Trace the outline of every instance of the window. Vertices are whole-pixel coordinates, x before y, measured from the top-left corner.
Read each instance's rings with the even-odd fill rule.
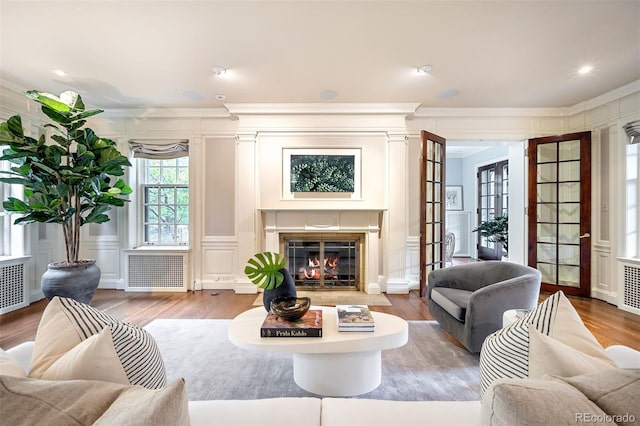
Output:
[[[640,257],[640,209],[639,203],[640,193],[640,177],[638,172],[640,165],[640,144],[635,144],[626,146],[627,151],[626,162],[626,208],[626,245],[625,256],[631,258],[636,258]]]
[[[182,157],[171,159],[152,159],[146,158],[139,160],[142,164],[142,183],[140,187],[143,207],[142,218],[142,239],[145,244],[164,245],[188,244],[189,236],[189,166],[188,157]]]
[[[11,254],[10,241],[10,223],[11,219],[8,212],[2,207],[2,203],[0,203],[0,256]],[[0,200],[4,201],[7,197],[8,184],[4,183],[0,183]],[[9,162],[7,161],[0,161],[0,170],[4,171],[8,170]]]

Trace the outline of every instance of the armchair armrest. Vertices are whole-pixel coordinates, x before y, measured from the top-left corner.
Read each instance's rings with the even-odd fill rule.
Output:
[[[511,309],[531,309],[535,308],[540,289],[540,278],[534,274],[530,274],[513,278],[492,284],[479,289],[472,294],[469,303],[466,321],[470,320],[475,321],[481,320],[489,314],[498,322],[502,323],[502,316],[505,311]]]
[[[27,341],[5,351],[16,359],[25,372],[25,375],[29,373],[31,362],[31,358],[34,346],[34,341]]]
[[[614,345],[606,348],[605,350],[607,354],[611,357],[619,368],[629,368],[640,369],[640,351],[638,351],[629,347],[621,345]]]

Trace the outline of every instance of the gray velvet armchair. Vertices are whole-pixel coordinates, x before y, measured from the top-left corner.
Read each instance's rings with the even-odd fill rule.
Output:
[[[502,327],[502,317],[504,312],[511,309],[533,309],[537,305],[541,282],[541,275],[539,271],[528,266],[502,261],[484,261],[445,268],[433,271],[428,276],[428,293],[429,311],[442,327],[473,353],[478,353],[486,337]]]

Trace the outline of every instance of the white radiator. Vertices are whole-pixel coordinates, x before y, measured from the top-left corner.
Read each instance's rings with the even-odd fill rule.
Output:
[[[130,291],[187,291],[188,287],[188,253],[172,253],[151,250],[147,251],[135,250],[126,251],[126,281],[125,290]]]
[[[623,287],[619,296],[619,308],[631,312],[635,313],[640,315],[640,260],[634,259],[630,259],[618,258],[621,269],[623,282]]]
[[[28,305],[25,277],[25,266],[24,261],[3,261],[0,265],[0,314],[6,313],[26,306]]]

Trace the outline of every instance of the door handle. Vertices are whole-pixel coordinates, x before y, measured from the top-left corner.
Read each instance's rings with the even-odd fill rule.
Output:
[[[587,238],[591,237],[590,233],[586,233],[580,236],[579,235],[579,239]]]

